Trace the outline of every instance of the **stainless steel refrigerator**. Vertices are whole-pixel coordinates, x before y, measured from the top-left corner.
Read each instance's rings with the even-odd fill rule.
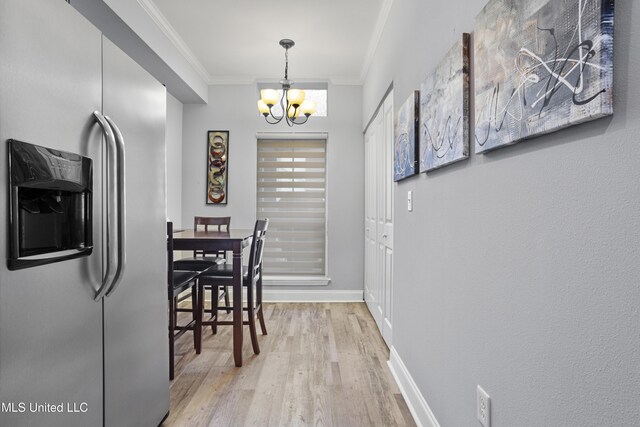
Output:
[[[164,140],[166,101],[165,88],[100,33],[95,27],[63,0],[3,0],[0,4],[0,201],[0,223],[5,229],[0,234],[0,251],[5,259],[0,262],[0,426],[157,426],[169,411],[168,350],[167,328],[165,158]],[[12,202],[8,170],[9,138],[83,156],[92,161],[93,178],[90,187],[92,222],[87,234],[92,237],[80,255],[56,262],[8,268],[12,249],[12,214],[20,214],[21,207]],[[122,136],[124,152],[113,151],[118,135]],[[97,120],[104,115],[110,119],[104,130]]]

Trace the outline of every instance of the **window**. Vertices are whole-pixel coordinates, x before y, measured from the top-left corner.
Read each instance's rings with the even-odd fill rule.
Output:
[[[257,218],[266,218],[270,220],[264,252],[264,275],[319,276],[325,276],[326,194],[326,139],[303,140],[297,139],[288,140],[258,139],[257,148]]]

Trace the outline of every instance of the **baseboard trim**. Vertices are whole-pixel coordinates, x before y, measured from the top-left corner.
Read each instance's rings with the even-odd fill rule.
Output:
[[[399,355],[393,346],[390,348],[390,359],[387,363],[396,382],[418,427],[440,427],[440,426],[429,406],[421,393]]]
[[[362,302],[364,298],[363,290],[281,290],[267,289],[263,288],[263,301],[268,302]]]
[[[286,302],[300,303],[307,302],[363,302],[364,298],[363,290],[286,290],[263,289],[263,301],[267,303]],[[190,296],[180,303],[181,307],[190,304]],[[205,293],[205,304],[209,304],[211,301],[209,292]],[[231,296],[231,301],[234,299]]]
[[[263,287],[265,288],[271,286],[328,286],[331,282],[331,278],[324,276],[264,276],[263,281]]]

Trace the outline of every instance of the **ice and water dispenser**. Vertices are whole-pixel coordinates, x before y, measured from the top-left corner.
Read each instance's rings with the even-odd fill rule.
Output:
[[[10,245],[9,249],[8,268],[13,270],[66,260],[91,254],[92,248],[92,159],[80,155],[9,139],[9,219]]]

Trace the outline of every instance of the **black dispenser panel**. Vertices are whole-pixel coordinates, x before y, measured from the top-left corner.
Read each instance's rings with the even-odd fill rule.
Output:
[[[8,267],[13,270],[66,260],[88,255],[92,252],[92,159],[75,154],[14,140],[9,140],[10,206],[10,245]]]

